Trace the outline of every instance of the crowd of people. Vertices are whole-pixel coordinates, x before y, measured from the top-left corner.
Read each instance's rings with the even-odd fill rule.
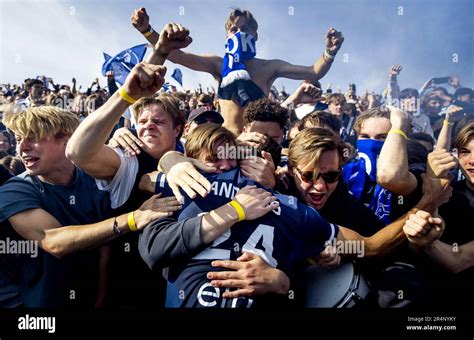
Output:
[[[400,87],[401,64],[388,68],[386,89],[381,93],[358,94],[354,83],[343,93],[334,93],[319,82],[330,70],[345,37],[332,27],[326,32],[323,54],[310,66],[298,66],[282,60],[266,60],[255,58],[259,24],[248,10],[232,10],[226,22],[227,39],[224,57],[194,54],[181,50],[193,43],[188,30],[178,23],[169,23],[159,32],[153,29],[144,7],[133,11],[130,22],[153,47],[153,53],[133,68],[122,86],[117,87],[112,70],[107,73],[107,86],[102,89],[97,78],[84,93],[72,78],[72,86],[55,84],[51,78],[28,79],[21,85],[3,84],[0,95],[2,118],[0,141],[0,240],[2,245],[31,241],[40,247],[38,254],[8,252],[8,247],[0,247],[0,307],[141,308],[161,306],[184,307],[242,308],[260,306],[307,306],[308,295],[333,294],[329,291],[308,291],[307,269],[317,267],[330,271],[348,263],[367,281],[370,290],[353,303],[367,309],[414,306],[451,307],[472,300],[474,283],[474,90],[461,86],[463,75],[429,79],[418,89]],[[218,90],[164,91],[165,60],[214,76]],[[294,93],[279,92],[272,83],[279,77],[303,81]]]

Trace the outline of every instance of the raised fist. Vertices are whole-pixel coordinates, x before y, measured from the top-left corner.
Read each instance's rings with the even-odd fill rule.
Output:
[[[156,49],[162,54],[167,54],[175,49],[179,49],[187,47],[192,41],[192,39],[189,35],[189,30],[179,24],[171,23],[166,25],[163,29],[160,34],[159,41],[157,42]]]
[[[159,65],[155,65],[142,62],[135,66],[127,77],[123,87],[128,94],[133,98],[137,99],[155,94],[162,86],[165,80],[164,76],[166,72],[166,67]]]
[[[307,83],[302,83],[298,88],[293,95],[289,96],[293,99],[292,101],[294,105],[303,104],[309,104],[314,103],[321,99],[322,91],[317,87],[311,84]]]
[[[147,13],[145,8],[141,7],[141,8],[134,10],[131,17],[131,22],[134,27],[142,34],[147,32],[150,30],[149,17]]]
[[[326,34],[325,38],[326,44],[326,48],[330,54],[334,55],[337,53],[341,46],[344,40],[344,38],[341,32],[337,31],[333,28],[330,28]]]

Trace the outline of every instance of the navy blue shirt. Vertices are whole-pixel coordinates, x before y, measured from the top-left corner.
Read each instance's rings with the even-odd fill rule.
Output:
[[[310,256],[318,255],[324,248],[325,242],[337,236],[338,227],[323,220],[315,209],[302,204],[294,197],[274,193],[280,203],[280,207],[265,215],[255,220],[242,222],[236,224],[188,262],[170,267],[167,274],[168,286],[166,307],[251,307],[254,303],[253,299],[247,298],[241,298],[228,300],[221,297],[225,289],[213,288],[206,276],[207,272],[219,270],[211,266],[211,261],[216,259],[235,260],[245,251],[252,252],[262,257],[269,264],[289,274],[296,264]],[[199,196],[192,200],[184,194],[185,200],[182,209],[177,216],[179,221],[199,215],[217,208],[229,202],[241,188],[250,185],[256,185],[254,181],[242,176],[239,169],[235,169],[228,172],[216,175],[204,174],[211,183],[212,187],[209,195],[204,198]],[[163,174],[158,174],[156,192],[163,192],[166,197],[172,194]]]
[[[10,292],[14,284],[20,292],[23,304],[27,307],[58,307],[66,304],[79,305],[90,304],[96,296],[90,296],[97,285],[97,251],[83,251],[59,259],[38,248],[38,253],[36,258],[30,254],[2,255],[0,262],[0,283],[4,283],[0,288],[0,306],[5,305],[1,300],[6,301],[10,297],[5,293]],[[76,167],[74,182],[68,186],[54,185],[40,181],[38,178],[29,176],[26,172],[16,177],[12,178],[0,187],[0,239],[4,240],[8,239],[23,240],[21,236],[16,233],[8,221],[8,218],[28,209],[43,209],[56,218],[63,226],[95,223],[110,217],[110,202],[108,193],[101,191],[96,187],[95,180]]]

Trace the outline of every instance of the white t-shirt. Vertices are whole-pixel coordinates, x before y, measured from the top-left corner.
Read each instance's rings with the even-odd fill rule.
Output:
[[[114,177],[111,181],[96,179],[96,184],[99,189],[100,190],[109,192],[111,202],[111,206],[114,210],[124,204],[129,198],[135,182],[139,167],[137,156],[126,156],[123,150],[119,148],[112,149],[120,156],[120,166]]]

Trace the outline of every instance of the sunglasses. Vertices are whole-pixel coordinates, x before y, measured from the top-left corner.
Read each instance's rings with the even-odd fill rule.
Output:
[[[303,182],[308,183],[312,183],[322,177],[323,179],[326,183],[333,183],[337,182],[340,178],[342,173],[342,170],[340,169],[336,171],[332,171],[324,173],[319,173],[316,179],[312,178],[314,177],[314,172],[312,171],[306,171],[304,172],[295,167],[295,168],[300,175]]]

